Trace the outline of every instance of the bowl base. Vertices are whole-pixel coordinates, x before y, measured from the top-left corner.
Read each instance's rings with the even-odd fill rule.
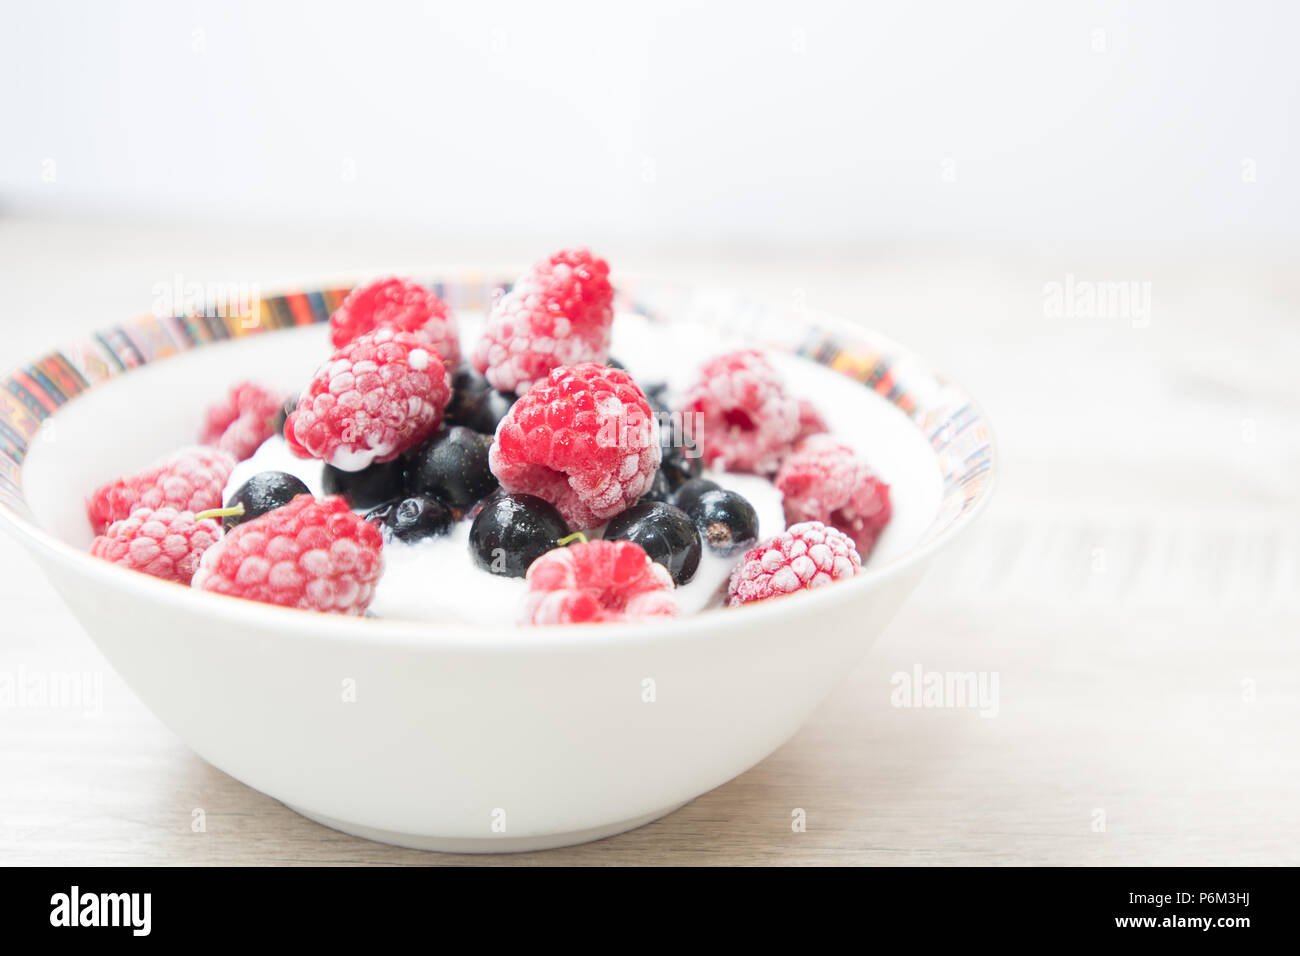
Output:
[[[526,837],[457,838],[399,832],[364,826],[314,813],[289,805],[294,812],[326,827],[368,840],[406,848],[438,852],[476,854],[483,853],[515,853],[551,849],[587,843],[633,830],[673,813],[686,803],[680,803],[638,817],[594,828]]]

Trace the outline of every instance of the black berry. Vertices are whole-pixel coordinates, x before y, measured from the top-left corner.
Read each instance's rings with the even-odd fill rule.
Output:
[[[672,489],[667,475],[661,467],[654,475],[650,489],[642,496],[641,500],[647,501],[669,502],[672,494]]]
[[[366,514],[365,520],[381,523],[387,535],[408,543],[448,533],[454,520],[450,509],[440,502],[428,496],[417,495],[387,502]]]
[[[444,413],[444,424],[459,425],[484,434],[494,434],[498,424],[516,400],[514,395],[498,391],[492,388],[485,379],[466,366],[462,366],[453,374],[452,387],[452,397]]]
[[[755,509],[747,499],[735,492],[720,489],[707,491],[697,497],[687,512],[705,545],[715,554],[728,556],[748,547],[757,541],[759,529],[758,517]]]
[[[237,489],[225,504],[226,509],[242,505],[244,509],[243,514],[226,516],[222,521],[227,531],[236,525],[260,516],[286,504],[299,494],[310,494],[308,487],[298,478],[285,472],[267,471],[256,474]]]
[[[628,540],[641,546],[652,559],[667,568],[676,584],[681,585],[690,581],[698,568],[701,555],[701,538],[691,520],[680,508],[661,502],[639,502],[610,520],[605,529],[604,538],[608,540]]]
[[[322,486],[326,494],[338,494],[344,496],[352,508],[371,508],[390,500],[402,497],[404,482],[404,463],[399,459],[389,462],[373,464],[359,471],[344,471],[327,464],[323,468]]]
[[[560,513],[548,502],[535,496],[523,494],[506,494],[487,499],[471,525],[469,539],[471,553],[476,564],[492,573],[509,577],[523,577],[534,560],[558,546],[559,540],[570,533]]]
[[[694,478],[682,484],[673,494],[672,503],[684,511],[689,513],[692,507],[701,496],[708,492],[720,490],[720,486],[716,482],[700,478]]]
[[[443,426],[408,459],[406,487],[408,493],[429,495],[456,509],[463,511],[495,490],[499,483],[489,468],[488,455],[492,442],[492,437],[461,426]]]
[[[685,449],[677,447],[665,447],[659,471],[664,475],[666,484],[671,491],[675,491],[689,481],[699,478],[703,470],[702,460],[698,457],[687,457]]]

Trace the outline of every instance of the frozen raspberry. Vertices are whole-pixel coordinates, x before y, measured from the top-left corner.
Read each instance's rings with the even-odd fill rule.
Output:
[[[799,421],[800,425],[796,440],[801,440],[812,435],[826,433],[831,431],[818,410],[811,402],[801,399],[799,403]]]
[[[554,369],[513,405],[498,427],[489,455],[489,466],[506,492],[532,494],[554,504],[571,529],[594,528],[634,504],[650,487],[662,457],[657,424],[645,396],[625,371],[585,362],[577,366]]]
[[[393,277],[378,280],[354,289],[330,317],[331,344],[338,350],[361,335],[382,327],[413,333],[437,350],[449,370],[459,365],[461,357],[457,324],[447,305],[432,291],[408,279]]]
[[[119,479],[96,490],[87,501],[87,513],[93,532],[102,535],[113,522],[128,518],[137,507],[156,509],[167,507],[194,513],[221,507],[224,487],[235,465],[235,459],[226,451],[208,446],[196,446],[184,449],[156,463],[145,472]]]
[[[813,435],[800,443],[792,454],[785,458],[774,482],[782,493],[787,524],[807,521],[821,521],[852,537],[860,555],[867,558],[891,516],[890,489],[852,449],[828,435]]]
[[[734,471],[768,474],[775,471],[782,455],[791,448],[801,428],[801,411],[799,402],[787,393],[782,375],[757,351],[738,351],[713,358],[701,368],[697,383],[686,395],[685,412],[699,415],[696,440],[706,464]]]
[[[561,251],[537,266],[494,305],[472,359],[474,366],[496,390],[523,394],[553,368],[587,362],[603,363],[607,360],[613,316],[613,290],[608,280],[609,266],[586,249]]]
[[[837,579],[852,577],[861,567],[861,559],[850,538],[835,529],[815,521],[793,525],[783,533],[758,545],[746,553],[733,572],[728,586],[728,604],[733,607],[759,600],[823,586]]]
[[[671,575],[663,566],[652,561],[639,545],[625,540],[612,541],[596,540],[551,550],[533,562],[526,575],[528,587],[522,618],[523,623],[537,625],[622,621],[654,616],[675,616],[680,612],[674,597]]]
[[[282,606],[355,615],[362,614],[370,602],[383,569],[381,532],[376,525],[351,512],[343,498],[336,496],[317,498],[301,494],[283,506],[233,528],[215,545],[205,552],[193,580],[194,588]]]
[[[200,439],[203,444],[213,445],[228,452],[239,462],[251,457],[260,445],[276,432],[275,421],[285,402],[286,396],[272,392],[257,384],[246,382],[234,386],[223,400],[208,409]]]
[[[285,423],[285,436],[291,450],[300,457],[316,457],[343,471],[359,471],[375,462],[387,462],[424,440],[438,428],[451,393],[450,378],[439,353],[414,334],[383,328],[364,334],[337,350],[318,370]]]
[[[94,540],[90,550],[93,556],[166,580],[189,585],[203,553],[221,537],[221,525],[209,517],[197,521],[193,513],[166,507],[161,509],[138,508],[127,518],[116,521],[101,535]]]

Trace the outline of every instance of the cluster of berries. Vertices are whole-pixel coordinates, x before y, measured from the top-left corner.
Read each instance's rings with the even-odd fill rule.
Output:
[[[698,415],[704,429],[700,439],[706,464],[731,470],[756,473],[771,478],[782,495],[787,531],[745,553],[733,572],[728,589],[728,603],[733,606],[815,587],[855,573],[890,520],[892,512],[888,487],[852,448],[830,436],[825,422],[814,405],[791,394],[782,375],[762,353],[744,349],[713,358],[702,366],[695,385],[687,392],[685,409]]]
[[[465,367],[455,316],[431,290],[405,279],[387,278],[355,289],[330,318],[331,353],[294,401],[249,382],[238,385],[206,415],[198,445],[96,491],[87,503],[97,556],[164,579],[214,592],[292,607],[364,614],[382,572],[385,544],[445,536],[456,521],[468,520],[471,558],[489,573],[527,578],[523,620],[536,624],[623,620],[679,613],[673,590],[693,578],[706,551],[735,563],[726,596],[732,606],[814,587],[856,573],[890,516],[889,489],[849,447],[831,438],[814,406],[791,396],[780,373],[758,351],[735,352],[709,360],[677,409],[703,424],[692,449],[675,446],[658,426],[668,409],[663,385],[643,390],[609,355],[614,293],[606,263],[585,250],[562,251],[537,266],[497,300]],[[232,469],[277,432],[296,456],[321,461],[324,497],[313,497],[301,479],[281,471],[260,471],[222,501]],[[702,477],[704,467],[765,475],[782,491],[787,531],[760,543],[758,513],[744,497]]]
[[[704,364],[697,382],[687,396],[687,410],[701,415],[705,463],[770,476],[782,494],[787,524],[819,521],[850,536],[861,556],[868,556],[892,514],[888,487],[852,448],[830,436],[825,422],[812,404],[791,396],[781,375],[760,352],[740,351],[718,357]]]
[[[246,512],[237,500],[230,509],[222,507],[222,493],[235,464],[232,456],[217,448],[202,446],[180,451],[142,473],[122,478],[96,491],[88,502],[88,514],[99,533],[90,547],[92,555],[162,579],[209,590],[293,607],[358,614],[364,610],[383,569],[378,531],[351,512],[342,497],[312,498],[298,480],[292,495]],[[222,521],[239,516],[251,519],[223,531]]]

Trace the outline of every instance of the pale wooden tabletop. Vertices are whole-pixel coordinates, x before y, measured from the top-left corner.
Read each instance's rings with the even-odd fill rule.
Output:
[[[587,846],[508,857],[453,857],[376,845],[320,827],[203,763],[132,697],[19,546],[0,538],[0,674],[85,672],[103,675],[102,712],[0,706],[0,863],[15,864],[901,864],[1264,864],[1300,862],[1300,646],[1300,428],[1300,398],[1291,371],[1300,349],[1300,286],[1285,250],[974,246],[948,249],[860,249],[827,256],[667,255],[633,247],[609,250],[611,259],[675,278],[720,280],[856,316],[923,351],[982,398],[998,430],[1004,468],[995,504],[969,538],[946,553],[873,650],[793,740],[751,771],[648,827]],[[0,219],[0,300],[6,303],[0,363],[8,367],[62,338],[146,310],[152,286],[178,272],[193,278],[274,282],[341,270],[410,268],[443,261],[531,260],[535,248],[453,248],[408,231],[270,230]],[[997,712],[894,707],[892,676],[915,670],[997,675]],[[1044,302],[1068,274],[1076,281],[1150,281],[1149,314],[1059,316]],[[793,809],[806,811],[807,832],[791,831]],[[206,832],[191,831],[194,809],[205,810]]]

